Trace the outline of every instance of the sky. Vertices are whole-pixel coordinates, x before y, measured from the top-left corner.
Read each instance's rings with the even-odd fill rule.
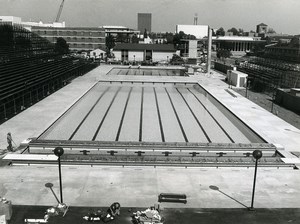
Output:
[[[199,25],[208,25],[213,28],[217,29],[221,27],[227,30],[233,27],[237,28],[241,28],[245,31],[256,30],[256,25],[262,23],[266,24],[278,33],[291,34],[300,34],[300,0],[65,0],[64,5],[60,19],[60,22],[65,21],[67,26],[83,26],[96,27],[104,25],[113,25],[126,26],[133,29],[137,29],[137,13],[152,13],[152,31],[157,32],[174,32],[176,28],[176,24],[193,25],[195,15],[197,12]],[[21,17],[23,21],[42,21],[45,23],[54,22],[62,0],[0,0],[0,16],[14,16]]]

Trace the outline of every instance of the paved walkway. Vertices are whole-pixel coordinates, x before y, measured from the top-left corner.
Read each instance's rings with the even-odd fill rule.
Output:
[[[188,204],[165,203],[165,207],[200,208],[242,208],[249,207],[251,203],[252,188],[254,168],[179,168],[128,167],[122,168],[118,167],[62,166],[63,197],[65,202],[73,206],[107,206],[113,201],[118,201],[125,207],[146,207],[157,202],[159,193],[183,193],[187,195]],[[10,200],[17,205],[48,205],[55,204],[56,200],[50,189],[44,187],[47,182],[53,183],[53,190],[59,199],[58,167],[38,165],[36,166],[8,166],[0,168],[0,195]],[[300,171],[289,168],[258,168],[255,200],[255,208],[300,208]],[[212,186],[216,186],[220,189],[215,191]]]

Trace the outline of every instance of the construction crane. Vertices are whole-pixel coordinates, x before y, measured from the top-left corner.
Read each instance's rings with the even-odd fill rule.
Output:
[[[55,22],[59,22],[59,19],[63,8],[64,2],[66,0],[62,0],[62,2],[61,2],[59,10],[56,18]]]

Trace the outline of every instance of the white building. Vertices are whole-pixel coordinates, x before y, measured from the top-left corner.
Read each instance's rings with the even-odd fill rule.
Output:
[[[197,39],[201,39],[208,36],[208,25],[176,25],[176,33],[180,33],[178,32],[182,31],[186,34],[194,35]]]
[[[132,61],[136,62],[141,61],[155,62],[164,61],[168,61],[174,56],[172,55],[176,53],[176,50],[172,44],[140,44],[126,43],[122,43],[116,45],[113,50],[113,53],[115,57],[115,60],[122,61]]]
[[[226,49],[230,50],[234,53],[235,52],[245,52],[250,51],[253,47],[253,46],[262,42],[261,37],[256,37],[238,36],[219,36],[215,37],[212,37],[212,40],[215,45],[216,45],[216,49]]]
[[[12,25],[21,25],[28,30],[31,31],[31,27],[47,27],[64,28],[65,26],[65,22],[59,23],[61,22],[45,23],[41,22],[43,21],[35,22],[30,21],[28,22],[22,22],[22,20],[20,17],[10,16],[0,16],[0,22],[3,22],[8,23]]]

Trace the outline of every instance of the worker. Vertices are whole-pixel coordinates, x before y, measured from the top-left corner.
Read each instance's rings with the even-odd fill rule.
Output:
[[[120,204],[118,202],[114,202],[109,208],[107,211],[112,217],[115,217],[116,215],[120,215]]]
[[[11,134],[9,131],[7,134],[7,144],[8,142],[7,150],[9,151],[13,151],[12,142],[13,141],[12,138]]]

